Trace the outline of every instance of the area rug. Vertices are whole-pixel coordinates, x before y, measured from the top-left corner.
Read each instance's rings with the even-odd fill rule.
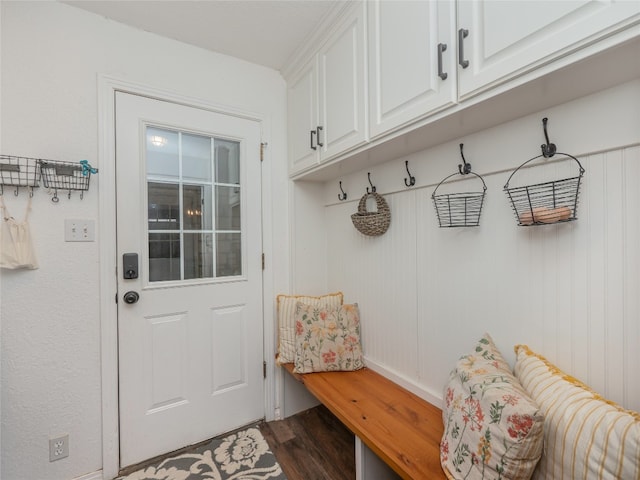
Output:
[[[139,470],[116,480],[264,480],[268,479],[287,480],[263,436],[257,428],[252,427],[212,441],[191,451],[165,459],[156,464]]]

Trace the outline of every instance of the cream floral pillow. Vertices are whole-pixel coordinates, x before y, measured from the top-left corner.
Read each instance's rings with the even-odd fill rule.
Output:
[[[448,479],[529,479],[542,454],[543,438],[543,417],[540,410],[514,376],[489,335],[485,334],[480,340],[472,353],[462,356],[451,373],[449,383],[445,386],[444,397],[443,418],[445,430],[440,447],[441,464]]]
[[[278,324],[278,351],[276,360],[278,364],[293,363],[295,355],[295,316],[296,306],[298,302],[314,306],[320,308],[337,308],[343,304],[343,296],[342,291],[321,296],[287,295],[277,295],[277,302]]]
[[[298,302],[295,317],[296,339],[296,348],[294,366],[294,371],[298,373],[306,373],[326,371],[348,371],[357,370],[364,367],[360,336],[360,327],[359,310],[357,304],[349,304],[343,305],[338,308],[321,308]]]

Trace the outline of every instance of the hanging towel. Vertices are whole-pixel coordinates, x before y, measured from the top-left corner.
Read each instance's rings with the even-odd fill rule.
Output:
[[[16,221],[9,213],[4,203],[3,197],[0,194],[0,208],[2,211],[2,216],[0,228],[0,268],[17,269],[37,269],[38,265],[32,241],[28,220],[28,216],[31,209],[31,196],[29,198],[24,220],[21,222]]]

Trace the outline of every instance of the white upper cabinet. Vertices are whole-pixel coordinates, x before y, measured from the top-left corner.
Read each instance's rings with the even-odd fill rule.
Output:
[[[315,55],[289,84],[288,93],[288,110],[290,166],[293,172],[300,171],[327,160],[367,141],[366,114],[367,91],[365,85],[365,2],[356,2],[330,32],[326,40]]]
[[[455,2],[451,1],[374,0],[368,2],[369,50],[369,129],[372,138],[450,105],[456,101],[456,85]]]
[[[487,89],[575,51],[601,38],[614,33],[640,21],[640,0],[562,0],[527,0],[513,1],[491,0],[458,1],[458,29],[459,95],[461,99]]]
[[[288,136],[290,165],[291,171],[300,171],[315,165],[319,159],[316,134],[316,129],[319,124],[318,111],[317,60],[315,56],[311,61],[307,63],[295,79],[289,83],[288,92]]]

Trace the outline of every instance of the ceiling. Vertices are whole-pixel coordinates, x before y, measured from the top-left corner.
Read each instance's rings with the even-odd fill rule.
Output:
[[[332,8],[337,4],[345,3],[345,0],[135,0],[68,0],[62,2],[139,29],[275,69],[279,71],[298,48],[315,29]]]

